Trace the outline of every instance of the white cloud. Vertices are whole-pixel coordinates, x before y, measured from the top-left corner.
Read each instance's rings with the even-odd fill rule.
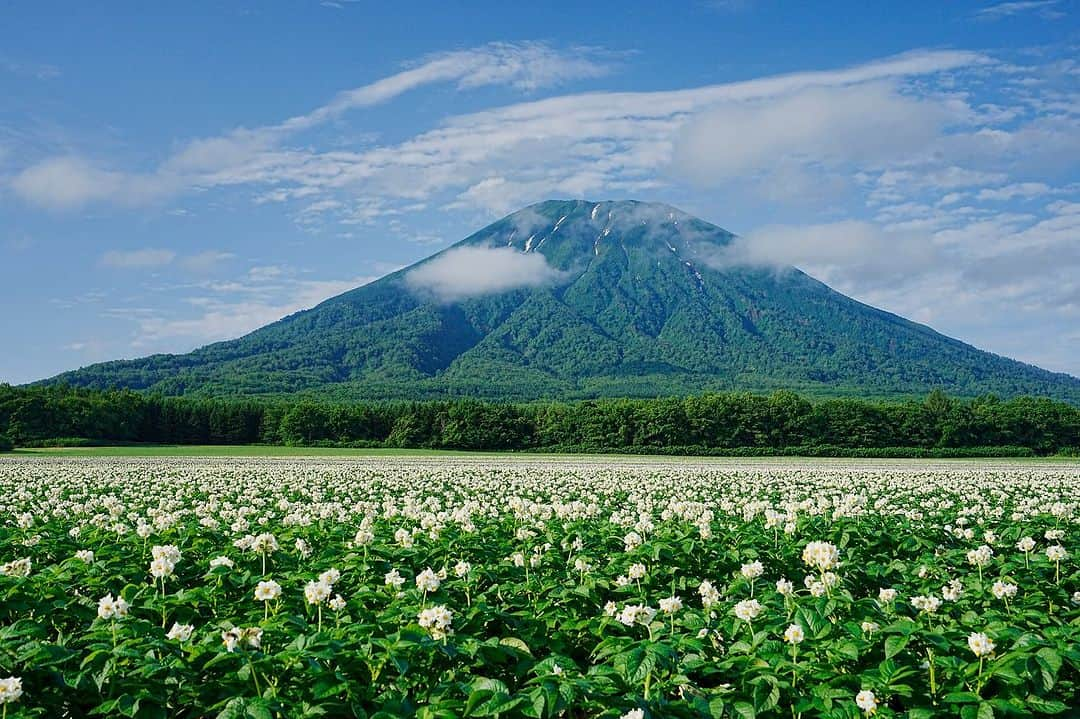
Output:
[[[126,205],[145,204],[190,187],[237,183],[239,175],[256,171],[265,162],[259,156],[274,150],[289,137],[337,119],[349,111],[383,103],[413,89],[440,82],[454,82],[461,90],[491,85],[506,85],[525,91],[557,85],[570,80],[603,76],[610,69],[603,52],[581,46],[560,52],[542,43],[493,43],[477,48],[433,55],[404,71],[338,94],[329,103],[274,125],[237,129],[223,135],[192,140],[149,174],[122,173],[99,168],[83,158],[69,156],[48,158],[24,169],[11,180],[11,188],[24,200],[52,210],[71,210],[90,203],[108,201]],[[245,181],[259,182],[258,175],[250,175]]]
[[[161,267],[172,263],[176,257],[176,253],[168,249],[145,248],[131,251],[108,251],[101,258],[100,263],[107,267],[119,269],[145,269]]]
[[[271,271],[280,268],[256,267],[240,278],[227,282],[202,284],[203,294],[187,297],[185,303],[197,311],[194,316],[166,316],[156,312],[136,317],[138,331],[132,346],[142,351],[186,351],[205,343],[238,337],[301,310],[308,309],[332,297],[373,281],[374,276],[362,276],[339,280],[330,279],[324,280],[299,279],[285,271]],[[129,317],[133,314],[122,309],[117,315]]]
[[[999,3],[982,8],[975,13],[976,17],[989,20],[998,20],[1026,13],[1034,13],[1045,19],[1055,19],[1064,17],[1064,13],[1056,9],[1060,0],[1017,0],[1008,2]]]
[[[227,262],[236,258],[234,253],[212,250],[210,250],[181,258],[178,263],[182,268],[188,271],[201,274],[212,272],[218,269]]]
[[[447,250],[418,266],[406,275],[405,282],[415,293],[430,295],[443,302],[452,302],[466,298],[498,293],[521,288],[542,286],[554,283],[565,275],[549,265],[543,255],[538,253],[522,253],[510,247],[495,248],[465,246]]]
[[[874,166],[922,152],[950,120],[949,112],[941,103],[900,94],[894,83],[874,82],[848,86],[810,87],[780,98],[724,102],[691,119],[676,136],[673,157],[673,171],[700,184],[714,184],[770,169],[781,163]]]
[[[999,188],[981,190],[976,196],[978,200],[1006,201],[1016,198],[1030,198],[1047,194],[1052,190],[1047,184],[1039,182],[1025,182],[1012,184]]]
[[[848,289],[864,289],[886,280],[900,285],[911,275],[920,275],[940,265],[943,259],[928,237],[912,233],[889,232],[872,223],[853,219],[830,223],[798,226],[784,225],[765,226],[736,238],[721,252],[706,259],[706,263],[719,268],[741,265],[771,267],[779,269],[795,266],[830,284],[841,283]]]
[[[659,92],[598,92],[558,96],[446,119],[443,125],[395,145],[378,146],[362,151],[293,149],[281,147],[287,137],[339,117],[347,111],[387,101],[405,91],[435,82],[453,82],[463,88],[502,83],[527,90],[578,77],[594,77],[607,69],[587,49],[559,52],[540,44],[495,45],[433,57],[413,68],[337,96],[325,106],[279,123],[190,142],[146,176],[101,170],[81,159],[50,159],[21,171],[11,185],[23,199],[60,210],[93,202],[144,203],[186,188],[258,184],[263,199],[280,201],[336,193],[416,201],[447,191],[462,193],[490,178],[505,177],[507,187],[528,186],[545,195],[553,189],[583,193],[601,187],[638,191],[658,185],[657,172],[669,164],[677,133],[690,116],[719,105],[768,102],[817,89],[864,86],[851,94],[883,95],[877,83],[986,64],[990,61],[980,54],[962,51],[917,51],[837,70],[794,73],[726,84]],[[932,102],[906,101],[899,95],[889,98],[895,107],[924,109],[925,118],[936,118],[941,112]],[[925,131],[928,120],[912,117],[913,129],[893,128],[898,138]],[[492,207],[492,193],[475,193],[485,208]]]
[[[18,196],[31,203],[52,210],[71,210],[92,202],[108,201],[123,205],[137,205],[158,199],[179,186],[176,180],[166,175],[141,176],[101,169],[78,157],[65,156],[46,159],[19,172],[10,182],[11,187]]]

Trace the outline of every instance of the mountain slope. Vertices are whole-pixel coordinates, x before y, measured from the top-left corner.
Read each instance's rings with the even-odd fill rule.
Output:
[[[347,398],[417,398],[462,394],[507,399],[696,393],[709,390],[790,388],[815,394],[918,395],[938,386],[954,394],[1039,394],[1080,403],[1080,380],[987,353],[897,316],[847,298],[800,271],[725,266],[722,257],[732,234],[667,206],[632,202],[548,201],[512,214],[424,261],[236,339],[213,344],[184,355],[161,355],[95,365],[48,380],[82,386],[151,389],[171,394],[282,393],[303,392]]]

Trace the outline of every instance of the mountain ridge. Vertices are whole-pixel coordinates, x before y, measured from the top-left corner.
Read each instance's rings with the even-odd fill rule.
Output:
[[[306,394],[359,399],[429,398],[464,395],[511,400],[696,394],[703,391],[792,389],[810,394],[885,396],[924,394],[936,387],[961,396],[1040,394],[1080,404],[1080,380],[988,353],[901,317],[846,297],[797,269],[748,268],[729,261],[727,251],[735,235],[668,205],[630,201],[548,200],[510,214],[422,261],[234,339],[214,343],[188,353],[100,363],[44,380],[98,388],[116,386],[174,394]]]

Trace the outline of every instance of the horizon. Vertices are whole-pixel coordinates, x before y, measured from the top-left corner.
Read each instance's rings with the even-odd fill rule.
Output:
[[[665,203],[733,233],[755,247],[754,262],[792,265],[850,297],[999,355],[1076,377],[1080,372],[1080,77],[1075,1],[918,3],[887,13],[853,3],[813,9],[744,0],[657,8],[645,3],[597,4],[591,13],[621,12],[627,23],[566,22],[569,4],[527,9],[493,5],[482,20],[433,4],[407,23],[401,11],[346,2],[214,5],[199,2],[167,16],[120,3],[110,13],[46,3],[3,10],[0,88],[9,102],[0,115],[0,279],[8,352],[0,356],[0,382],[22,384],[101,361],[184,351],[230,339],[432,256],[509,213],[555,196]]]

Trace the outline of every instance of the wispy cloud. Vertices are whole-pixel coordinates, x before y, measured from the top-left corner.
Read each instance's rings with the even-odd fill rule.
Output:
[[[116,316],[134,320],[137,327],[131,346],[135,351],[185,351],[205,343],[237,337],[293,313],[310,308],[329,298],[374,280],[374,276],[359,276],[337,279],[312,279],[287,268],[275,266],[255,266],[233,279],[200,282],[184,288],[183,308],[169,312],[154,310],[135,314],[125,307],[114,310]]]
[[[214,250],[206,251],[186,256],[179,256],[175,251],[159,248],[142,248],[133,250],[114,250],[104,253],[100,259],[100,265],[115,269],[151,269],[174,265],[186,271],[198,274],[206,274],[218,269],[225,263],[235,258],[236,254]]]
[[[101,258],[100,263],[104,266],[117,269],[148,269],[162,267],[173,262],[176,256],[175,252],[165,249],[144,248],[130,251],[108,251]]]
[[[62,74],[56,66],[48,64],[19,61],[4,57],[0,57],[0,70],[17,76],[26,77],[42,80],[50,80],[58,77]]]
[[[128,173],[100,167],[81,157],[68,154],[43,160],[18,172],[9,183],[17,195],[27,201],[49,209],[64,210],[104,201],[130,205],[146,204],[195,186],[234,184],[245,181],[260,182],[259,169],[274,158],[270,154],[290,137],[337,119],[350,111],[381,104],[412,90],[435,83],[452,83],[462,90],[502,84],[525,92],[557,85],[570,80],[602,76],[608,72],[610,56],[592,48],[580,47],[560,51],[536,42],[530,43],[493,43],[473,49],[431,55],[403,71],[362,86],[339,93],[327,104],[274,125],[236,129],[223,135],[192,140],[150,173]]]
[[[988,20],[998,20],[1021,14],[1032,13],[1046,19],[1055,19],[1064,17],[1064,13],[1057,9],[1060,0],[1018,0],[1018,1],[998,3],[982,8],[975,13],[976,17]]]

